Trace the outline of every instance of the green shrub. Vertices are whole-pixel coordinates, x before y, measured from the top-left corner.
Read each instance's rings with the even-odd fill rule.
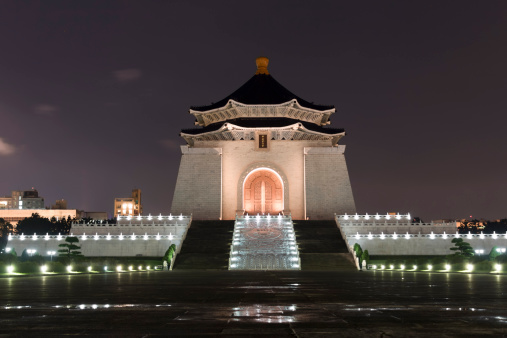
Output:
[[[507,254],[503,254],[495,257],[495,261],[500,264],[505,263],[507,263]]]
[[[484,261],[474,264],[474,271],[483,272],[491,272],[493,269],[493,262],[487,261]]]
[[[43,265],[45,262],[46,261],[45,258],[38,253],[36,253],[28,258],[27,261],[37,263],[39,265]]]
[[[87,272],[88,265],[80,262],[80,263],[75,264],[71,264],[72,266],[72,271],[77,272]]]
[[[15,265],[15,271],[19,273],[36,273],[40,272],[40,265],[34,262],[20,262]]]
[[[67,272],[66,271],[66,266],[60,262],[56,261],[52,261],[54,262],[49,262],[46,264],[48,267],[48,272],[61,273]]]
[[[71,259],[69,257],[61,256],[63,257],[58,257],[57,256],[56,261],[59,262],[65,266],[70,265],[71,263]]]
[[[0,255],[0,262],[4,263],[9,264],[9,265],[18,261],[18,259],[17,255],[14,255],[10,253],[4,253]]]
[[[434,266],[441,265],[445,265],[446,259],[445,257],[441,256],[437,257],[434,257],[430,259],[430,263],[428,264],[432,264]]]

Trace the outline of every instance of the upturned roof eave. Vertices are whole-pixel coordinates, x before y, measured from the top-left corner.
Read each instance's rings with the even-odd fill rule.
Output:
[[[244,127],[240,126],[230,123],[225,123],[218,129],[201,133],[193,134],[186,133],[182,131],[179,135],[184,138],[191,138],[198,137],[206,135],[214,134],[218,134],[226,130],[278,130],[296,129],[310,134],[319,135],[330,137],[341,137],[345,136],[345,131],[340,132],[336,133],[324,133],[316,131],[307,128],[300,122],[292,124],[282,127]]]
[[[276,104],[248,104],[242,103],[233,99],[229,99],[225,105],[221,107],[216,108],[204,111],[200,111],[190,108],[189,113],[193,115],[199,115],[211,113],[221,111],[219,110],[227,109],[234,104],[238,106],[242,106],[271,107],[277,107],[290,105],[290,103],[295,103],[299,106],[296,108],[302,109],[316,113],[325,114],[332,114],[336,111],[335,107],[325,110],[320,110],[314,109],[307,107],[301,105],[296,98],[287,101],[282,103]]]

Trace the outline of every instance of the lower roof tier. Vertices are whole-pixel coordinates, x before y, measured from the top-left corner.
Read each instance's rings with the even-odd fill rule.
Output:
[[[195,141],[229,141],[254,140],[257,132],[268,132],[270,140],[328,140],[335,146],[340,138],[345,135],[344,129],[326,128],[310,123],[292,119],[282,118],[262,118],[250,119],[240,118],[242,119],[229,120],[224,123],[213,124],[203,128],[187,129],[181,131],[180,135],[186,140],[189,145],[193,146]]]
[[[240,127],[247,128],[277,128],[289,126],[299,123],[307,129],[313,131],[325,134],[332,134],[343,133],[345,129],[337,128],[332,128],[322,127],[312,123],[288,118],[237,118],[218,123],[211,124],[205,127],[200,128],[182,129],[181,134],[197,135],[219,130],[221,128],[225,125],[230,124]]]

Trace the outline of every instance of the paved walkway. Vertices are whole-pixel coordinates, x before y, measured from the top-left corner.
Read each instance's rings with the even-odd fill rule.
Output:
[[[373,272],[253,271],[201,271],[189,270],[184,271],[33,277],[0,279],[0,334],[39,335],[59,335],[63,334],[136,336],[169,335],[215,336],[220,335],[259,335],[305,337],[330,336],[437,336],[507,335],[507,276],[377,271]]]

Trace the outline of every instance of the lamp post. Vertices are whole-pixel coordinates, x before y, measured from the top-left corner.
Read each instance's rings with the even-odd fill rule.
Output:
[[[27,252],[30,256],[34,256],[32,255],[37,251],[34,249],[28,249]]]
[[[54,251],[47,251],[47,254],[50,255],[51,259],[52,262],[52,256],[56,254],[56,252]]]

